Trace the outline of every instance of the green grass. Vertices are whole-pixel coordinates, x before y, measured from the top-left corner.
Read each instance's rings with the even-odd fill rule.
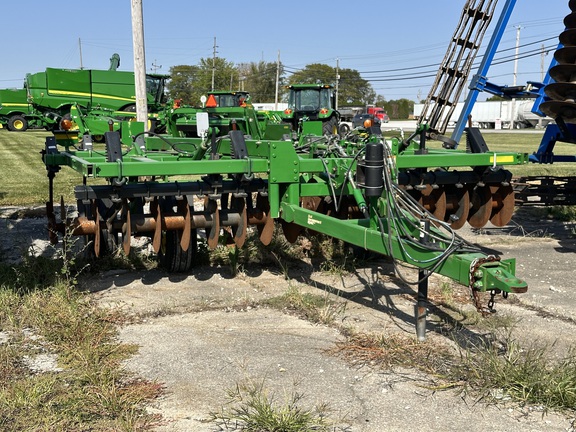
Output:
[[[2,168],[0,172],[0,206],[21,206],[44,205],[48,198],[48,181],[47,172],[41,158],[40,151],[45,147],[45,137],[52,135],[43,131],[29,131],[22,133],[10,132],[4,129],[0,129],[0,159]],[[75,202],[73,194],[73,187],[82,183],[82,176],[65,166],[61,171],[56,174],[54,198],[57,202],[62,195],[67,203]]]

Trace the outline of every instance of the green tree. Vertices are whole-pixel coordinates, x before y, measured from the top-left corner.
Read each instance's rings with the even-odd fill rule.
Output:
[[[369,82],[361,77],[360,73],[354,69],[345,69],[338,69],[339,80],[338,85],[338,96],[339,106],[348,106],[372,104],[376,96],[376,94]],[[289,84],[329,84],[335,86],[336,82],[336,68],[328,65],[315,63],[308,65],[303,69],[293,74],[289,79]]]
[[[414,101],[403,98],[402,99],[387,101],[381,106],[384,108],[391,119],[408,119],[413,112],[414,106]]]
[[[335,85],[336,73],[335,68],[325,64],[314,63],[308,65],[303,69],[292,74],[288,80],[289,84],[328,84]]]
[[[239,66],[239,72],[244,79],[245,85],[244,90],[250,92],[251,100],[255,102],[273,102],[275,99],[277,70],[277,63],[260,61],[259,63],[253,62]],[[283,67],[280,63],[279,79],[280,77],[279,90],[281,90],[284,84],[283,73]]]
[[[338,89],[339,93],[338,97],[339,101],[339,106],[361,106],[374,103],[376,97],[376,93],[369,82],[361,77],[360,73],[354,69],[345,69],[339,69],[339,76],[340,76]]]
[[[231,90],[233,79],[238,76],[238,72],[233,63],[218,57],[214,59],[214,68],[212,58],[206,59],[200,59],[199,65],[193,66],[181,65],[170,68],[171,80],[167,87],[170,98],[182,98],[185,104],[195,105],[199,105],[201,96],[212,90],[212,78],[214,70],[214,90]]]
[[[191,104],[193,100],[193,93],[192,91],[195,86],[195,80],[198,68],[197,66],[185,65],[171,66],[169,73],[171,78],[167,85],[167,90],[169,98],[174,99],[182,99],[184,103]]]

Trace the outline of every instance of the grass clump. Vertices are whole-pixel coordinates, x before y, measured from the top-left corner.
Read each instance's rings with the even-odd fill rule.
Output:
[[[334,323],[337,318],[345,313],[346,309],[346,302],[337,301],[328,293],[320,295],[304,292],[296,287],[291,286],[283,295],[266,300],[264,304],[273,308],[293,313],[310,322],[328,325]]]
[[[332,422],[327,419],[328,406],[323,404],[309,408],[303,406],[304,395],[295,391],[286,394],[283,400],[279,400],[274,393],[265,388],[264,382],[256,383],[249,379],[248,382],[240,383],[233,389],[228,391],[229,407],[224,407],[218,412],[212,413],[212,420],[222,431],[233,430],[241,430],[249,432],[309,432],[313,431],[326,432],[335,430]]]
[[[570,348],[563,358],[555,358],[550,355],[550,346],[536,344],[526,347],[507,336],[506,339],[493,343],[485,343],[474,346],[462,352],[457,366],[454,370],[454,378],[462,381],[467,389],[487,400],[502,399],[509,399],[525,404],[533,404],[560,411],[576,411],[576,349]]]
[[[136,352],[136,347],[117,342],[117,323],[123,319],[116,311],[102,309],[75,288],[77,266],[64,257],[49,260],[42,258],[26,257],[17,265],[0,264],[0,329],[4,342],[0,344],[0,430],[12,431],[29,430],[82,430],[105,431],[112,430],[131,431],[148,429],[157,419],[145,412],[145,403],[159,395],[162,389],[159,384],[139,380],[124,371],[120,364]],[[39,361],[46,358],[53,359],[53,364]]]
[[[456,388],[473,397],[490,402],[505,400],[525,405],[533,405],[540,406],[547,410],[576,413],[576,348],[572,346],[562,358],[554,357],[550,346],[535,344],[525,347],[512,337],[512,332],[507,328],[501,328],[478,338],[476,343],[460,341],[457,350],[429,341],[422,343],[418,342],[411,336],[400,334],[377,335],[355,334],[349,335],[346,341],[338,344],[332,353],[342,356],[355,364],[367,364],[385,369],[400,367],[415,368],[430,375],[431,382],[429,387],[434,390]]]

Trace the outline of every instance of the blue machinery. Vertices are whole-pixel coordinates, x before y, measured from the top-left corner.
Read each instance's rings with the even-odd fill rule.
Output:
[[[423,109],[421,119],[427,123],[427,137],[441,141],[446,149],[456,149],[469,120],[472,110],[480,92],[484,91],[507,99],[520,98],[534,98],[533,113],[543,117],[547,115],[556,121],[548,124],[539,147],[528,159],[533,163],[576,162],[576,155],[558,155],[553,153],[556,142],[576,143],[576,0],[569,0],[570,13],[564,19],[565,31],[560,34],[558,47],[543,82],[528,82],[526,86],[500,86],[487,81],[489,69],[517,1],[506,0],[490,41],[476,73],[471,80],[468,94],[451,137],[444,136],[450,118],[469,75],[471,67],[483,36],[494,13],[496,1],[489,0],[474,6],[472,1],[467,2],[459,24]],[[529,196],[539,196],[541,200],[531,202],[542,204],[576,204],[576,195],[571,191],[576,189],[576,178],[537,177],[520,179],[520,183],[531,180],[517,201],[527,203]]]

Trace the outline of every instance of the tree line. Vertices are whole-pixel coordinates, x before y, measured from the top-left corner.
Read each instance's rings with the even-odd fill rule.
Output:
[[[197,65],[177,65],[170,68],[170,80],[167,86],[168,96],[173,99],[181,99],[183,103],[195,106],[200,104],[200,97],[213,89],[219,91],[237,91],[241,90],[249,92],[253,102],[274,102],[276,95],[276,82],[278,76],[279,102],[283,101],[286,94],[286,86],[293,84],[330,84],[336,87],[336,77],[338,73],[338,107],[363,106],[371,104],[384,108],[392,119],[405,119],[412,113],[414,102],[407,99],[392,100],[388,101],[383,95],[377,95],[372,86],[367,80],[363,79],[357,70],[344,68],[337,69],[326,64],[314,63],[288,75],[283,65],[265,61],[235,64],[219,57],[213,58],[202,58]]]

